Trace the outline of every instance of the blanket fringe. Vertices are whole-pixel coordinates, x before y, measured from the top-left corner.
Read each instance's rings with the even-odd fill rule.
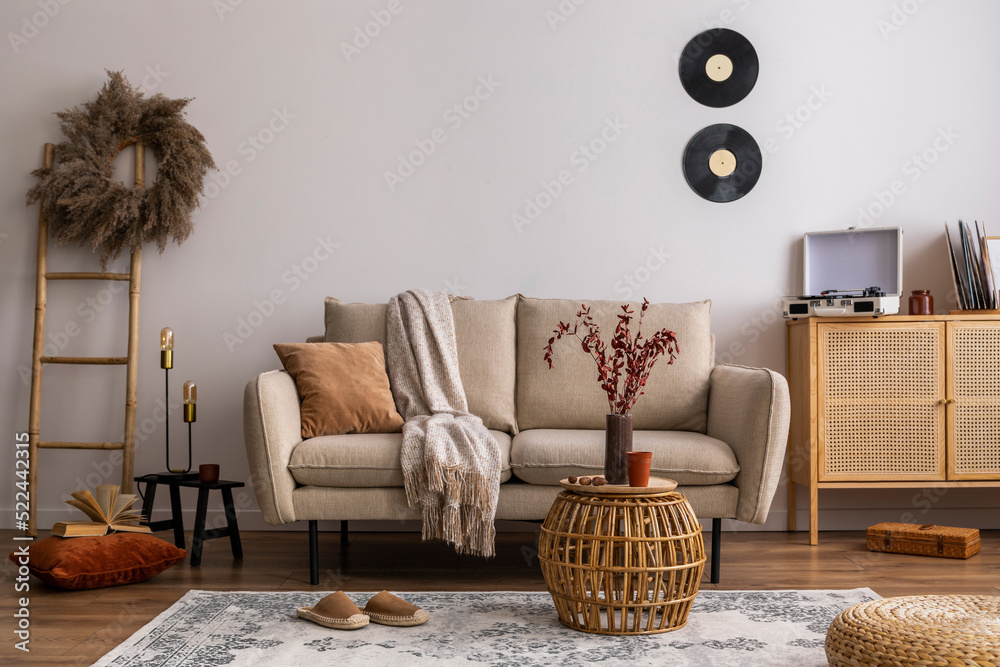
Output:
[[[486,516],[480,508],[480,502],[490,497],[490,482],[481,476],[457,469],[434,469],[425,471],[429,478],[422,494],[417,491],[419,484],[406,484],[407,500],[411,508],[421,507],[423,520],[422,540],[441,539],[454,546],[457,553],[488,557],[495,556],[495,528],[493,516]]]

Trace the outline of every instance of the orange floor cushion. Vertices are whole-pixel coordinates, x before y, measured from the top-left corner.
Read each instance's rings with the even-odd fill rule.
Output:
[[[28,556],[13,551],[9,558],[17,565],[27,567],[30,572],[43,581],[55,587],[67,589],[88,589],[123,585],[147,580],[184,559],[187,552],[162,539],[149,534],[121,532],[99,537],[92,536],[67,538],[51,536],[29,544]]]

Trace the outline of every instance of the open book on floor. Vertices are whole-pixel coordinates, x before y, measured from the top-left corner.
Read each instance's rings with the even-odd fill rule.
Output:
[[[50,529],[53,535],[66,537],[87,536],[102,536],[112,531],[151,532],[150,527],[138,524],[142,519],[141,513],[130,507],[137,499],[136,494],[121,494],[119,485],[98,485],[96,498],[88,489],[72,493],[74,500],[65,501],[84,512],[93,521],[80,521],[58,522]]]

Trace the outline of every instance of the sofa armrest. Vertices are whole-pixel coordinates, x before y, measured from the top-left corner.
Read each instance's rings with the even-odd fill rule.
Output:
[[[297,484],[288,469],[292,450],[302,441],[301,430],[300,403],[295,383],[286,371],[271,371],[259,375],[247,384],[244,395],[244,438],[254,489],[264,519],[270,526],[296,521],[291,495]]]
[[[789,428],[790,406],[788,387],[785,378],[774,371],[733,365],[719,365],[712,371],[709,401],[707,434],[725,442],[731,447],[740,465],[740,471],[734,481],[740,492],[736,519],[761,525],[766,519],[780,477]]]

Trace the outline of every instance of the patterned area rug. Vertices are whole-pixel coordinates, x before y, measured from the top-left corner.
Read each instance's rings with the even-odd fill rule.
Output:
[[[836,591],[703,591],[698,595],[686,626],[673,632],[637,637],[613,637],[573,631],[560,624],[548,593],[502,592],[476,593],[402,593],[402,597],[430,612],[430,621],[421,627],[399,628],[372,624],[355,631],[330,630],[296,617],[295,608],[315,604],[326,592],[213,592],[193,590],[95,664],[104,666],[261,665],[345,664],[350,665],[493,665],[562,667],[566,665],[764,665],[825,666],[824,639],[829,624],[840,611],[856,603],[880,598],[872,590],[864,588]],[[349,593],[349,597],[361,608],[372,594]]]

